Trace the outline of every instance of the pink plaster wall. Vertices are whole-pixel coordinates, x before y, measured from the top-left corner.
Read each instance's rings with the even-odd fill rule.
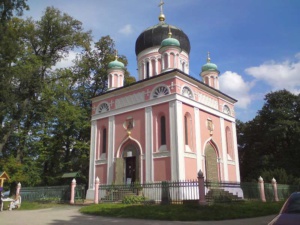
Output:
[[[235,165],[228,165],[228,175],[229,181],[237,181],[236,172],[236,170]]]
[[[171,180],[171,165],[170,158],[168,157],[166,158],[155,158],[154,161],[154,181],[162,181]]]
[[[95,179],[98,176],[100,180],[100,183],[105,184],[106,184],[107,180],[107,165],[105,164],[101,164],[103,165],[96,165],[96,170]]]
[[[115,148],[116,150],[114,154],[115,157],[120,157],[116,155],[117,151],[121,146],[122,142],[127,139],[128,135],[127,132],[123,126],[123,124],[126,120],[128,117],[132,117],[135,125],[131,131],[131,136],[132,138],[140,141],[140,144],[142,148],[141,150],[144,151],[145,147],[145,110],[143,109],[139,109],[141,110],[137,110],[119,115],[115,116]]]
[[[186,180],[195,179],[197,178],[197,163],[196,159],[192,158],[189,158],[185,157],[185,178]]]

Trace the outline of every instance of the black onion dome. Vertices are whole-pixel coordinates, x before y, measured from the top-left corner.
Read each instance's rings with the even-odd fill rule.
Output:
[[[160,46],[162,41],[167,38],[168,38],[169,29],[169,25],[170,27],[172,35],[172,38],[177,39],[180,43],[180,47],[189,54],[190,52],[190,42],[188,36],[180,29],[174,26],[166,24],[167,23],[160,23],[145,30],[140,34],[136,41],[135,48],[136,55],[137,55],[144,50],[148,48],[156,46]]]

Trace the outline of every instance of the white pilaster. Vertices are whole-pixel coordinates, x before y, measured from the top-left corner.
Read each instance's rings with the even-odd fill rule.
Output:
[[[199,109],[195,107],[194,108],[195,127],[195,144],[197,159],[197,171],[194,172],[196,173],[201,169],[203,172],[202,165],[202,151],[201,147],[202,145],[200,124]]]
[[[155,62],[155,74],[153,75],[157,75],[158,73],[158,59],[156,57]]]
[[[170,132],[171,154],[171,169],[172,171],[171,176],[172,180],[184,180],[185,178],[184,157],[184,153],[183,132],[183,128],[182,107],[182,102],[176,100],[169,103],[170,121]]]
[[[232,130],[233,144],[234,152],[234,156],[236,171],[237,182],[240,182],[240,172],[239,163],[238,152],[237,141],[236,124],[235,122],[232,122]]]
[[[97,134],[97,121],[92,121],[91,128],[90,150],[90,154],[89,173],[89,187],[86,195],[86,199],[93,199],[94,197],[94,189],[95,171],[95,158],[96,148],[97,138],[96,140]]]
[[[113,183],[114,171],[114,164],[113,159],[114,161],[115,143],[115,120],[114,116],[110,116],[109,118],[108,131],[108,140],[107,159],[107,184],[111,184]]]
[[[152,107],[147,107],[145,110],[145,140],[146,146],[145,150],[146,178],[146,182],[152,182],[154,181],[153,172],[153,130]]]
[[[224,177],[221,178],[222,181],[228,181],[228,171],[227,154],[227,147],[226,142],[227,144],[225,128],[224,118],[220,118],[220,125],[221,133],[222,149],[223,165]]]

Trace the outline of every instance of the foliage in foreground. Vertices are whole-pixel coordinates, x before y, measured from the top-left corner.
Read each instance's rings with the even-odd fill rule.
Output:
[[[264,203],[256,201],[250,201],[248,202],[244,202],[225,204],[217,204],[204,206],[192,205],[194,204],[188,205],[136,205],[114,204],[102,204],[86,206],[80,209],[80,212],[87,214],[123,218],[150,219],[159,220],[182,221],[214,220],[220,220],[244,218],[249,218],[277,214],[282,206],[284,202],[272,202]]]

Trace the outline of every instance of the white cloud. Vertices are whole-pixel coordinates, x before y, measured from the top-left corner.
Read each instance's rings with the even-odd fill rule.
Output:
[[[74,62],[73,61],[76,57],[78,53],[79,52],[71,51],[70,51],[67,56],[62,59],[57,63],[56,64],[56,65],[51,68],[54,69],[58,69],[70,67],[74,65]]]
[[[120,33],[128,36],[129,35],[133,33],[133,30],[132,25],[128,24],[124,26],[124,27],[119,30],[119,34]]]
[[[219,78],[220,87],[221,91],[238,100],[237,104],[236,102],[236,107],[243,108],[245,109],[251,102],[251,97],[249,93],[250,89],[254,86],[254,82],[245,82],[242,77],[242,76],[234,72],[228,71],[224,72]]]
[[[299,93],[300,87],[300,53],[295,54],[295,61],[288,60],[283,62],[278,62],[272,61],[266,62],[261,65],[254,67],[246,68],[245,72],[254,77],[258,80],[262,80],[266,83],[271,86],[272,90],[286,89],[294,93]]]

